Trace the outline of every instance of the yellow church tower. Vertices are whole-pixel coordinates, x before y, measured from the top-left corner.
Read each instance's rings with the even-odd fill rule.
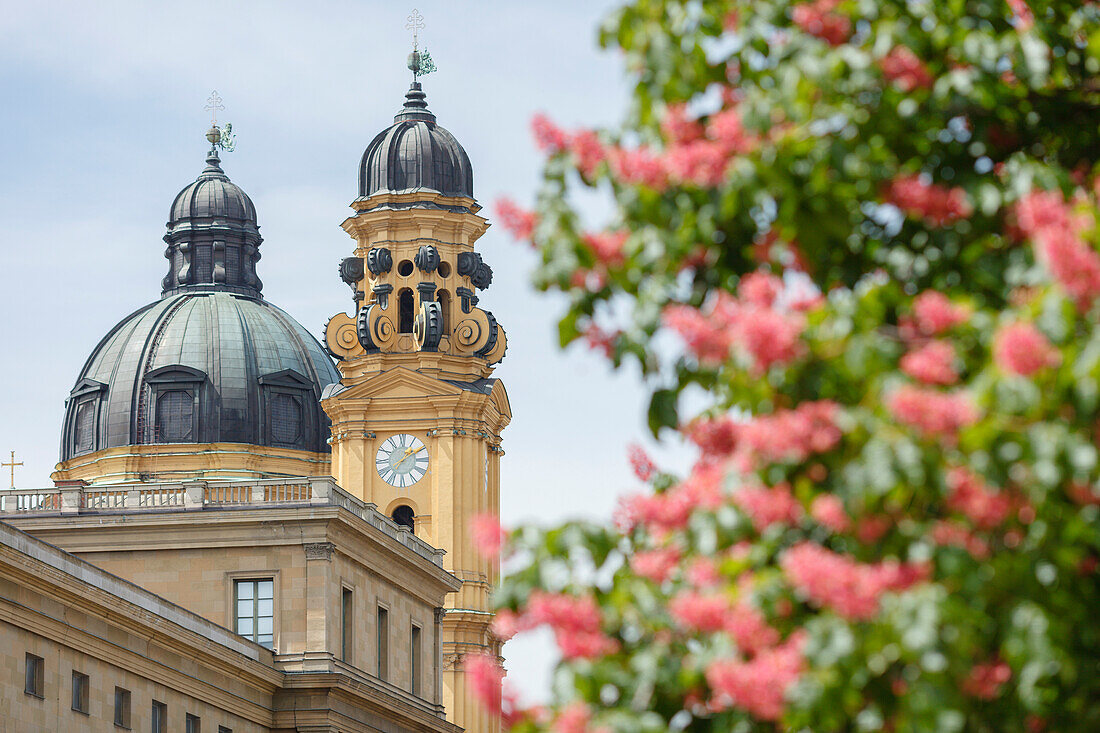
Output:
[[[490,376],[506,349],[506,335],[490,312],[478,308],[477,292],[490,286],[492,271],[473,246],[489,226],[473,196],[472,167],[465,151],[428,109],[418,78],[428,60],[415,50],[408,61],[415,78],[393,125],[379,133],[367,147],[359,167],[359,196],[351,205],[355,213],[341,225],[355,241],[354,255],[341,261],[340,277],[353,291],[354,315],[339,313],[326,324],[326,346],[337,359],[341,381],[326,388],[321,403],[332,424],[332,472],[341,488],[373,504],[428,543],[446,551],[445,565],[463,584],[442,612],[444,703],[449,719],[470,733],[496,733],[500,724],[480,709],[465,688],[463,655],[478,652],[500,653],[499,642],[490,634],[491,610],[488,596],[498,574],[498,564],[479,555],[472,543],[469,520],[480,513],[499,515],[499,458],[503,454],[500,435],[512,416],[503,384]]]

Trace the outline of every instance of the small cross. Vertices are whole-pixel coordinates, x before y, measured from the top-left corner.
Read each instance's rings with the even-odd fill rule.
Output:
[[[14,472],[16,466],[23,466],[24,462],[15,462],[15,451],[11,451],[10,463],[0,463],[0,466],[6,467],[10,467],[11,471],[11,489],[15,489]]]
[[[418,45],[418,31],[425,28],[425,25],[423,17],[415,7],[409,16],[408,16],[405,28],[413,32],[414,45],[414,50],[416,50]]]
[[[217,127],[216,117],[218,111],[226,109],[222,103],[222,99],[218,94],[216,90],[213,90],[203,109],[211,111],[212,117],[212,126]]]

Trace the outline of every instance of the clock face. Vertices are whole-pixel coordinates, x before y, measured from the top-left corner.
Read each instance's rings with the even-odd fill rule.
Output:
[[[421,440],[411,434],[398,434],[390,437],[383,442],[376,455],[376,467],[381,479],[396,487],[402,488],[410,486],[420,480],[427,471],[429,463],[428,450]]]

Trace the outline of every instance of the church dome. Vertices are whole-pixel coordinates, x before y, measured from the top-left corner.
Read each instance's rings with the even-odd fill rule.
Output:
[[[327,460],[329,429],[329,422],[318,402],[325,386],[340,381],[338,372],[318,341],[289,315],[263,299],[255,267],[260,243],[254,203],[222,170],[216,147],[210,149],[203,172],[174,198],[165,236],[169,272],[163,281],[162,298],[124,318],[101,341],[86,362],[67,401],[62,434],[60,476],[79,463],[79,478],[111,478],[118,465],[98,452],[140,445],[141,456],[153,456],[139,472],[143,475],[167,472],[172,461],[167,456],[232,453],[237,457],[196,458],[188,471],[176,470],[173,475],[197,477],[210,474],[210,465],[222,472],[217,475],[243,478],[281,474],[264,456],[277,456],[285,475],[304,475]],[[213,449],[209,444],[246,444],[243,449]],[[117,473],[131,476],[138,472],[127,464]],[[138,448],[121,453],[138,455]],[[213,144],[220,138],[207,133]]]
[[[359,170],[359,196],[366,197],[382,192],[403,193],[421,190],[433,191],[448,196],[473,198],[473,172],[468,154],[451,133],[436,123],[435,115],[428,111],[424,93],[419,82],[414,82],[407,93],[404,108],[394,117],[394,124],[377,135],[368,146],[362,157]]]
[[[318,403],[324,386],[339,381],[339,375],[317,341],[288,314],[263,300],[215,290],[172,295],[140,309],[117,324],[94,350],[81,371],[67,405],[61,451],[62,461],[87,453],[122,446],[175,443],[238,443],[321,452],[328,450],[329,423]]]

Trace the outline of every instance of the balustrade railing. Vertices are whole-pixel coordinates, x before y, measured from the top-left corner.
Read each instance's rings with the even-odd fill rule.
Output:
[[[276,507],[309,506],[336,506],[347,510],[434,563],[442,565],[443,551],[434,548],[378,511],[375,505],[363,502],[341,489],[331,477],[303,477],[299,478],[253,481],[202,481],[167,483],[118,484],[107,486],[66,486],[54,488],[0,490],[0,520],[26,516],[36,516],[176,510],[215,510],[232,505],[247,505]]]

